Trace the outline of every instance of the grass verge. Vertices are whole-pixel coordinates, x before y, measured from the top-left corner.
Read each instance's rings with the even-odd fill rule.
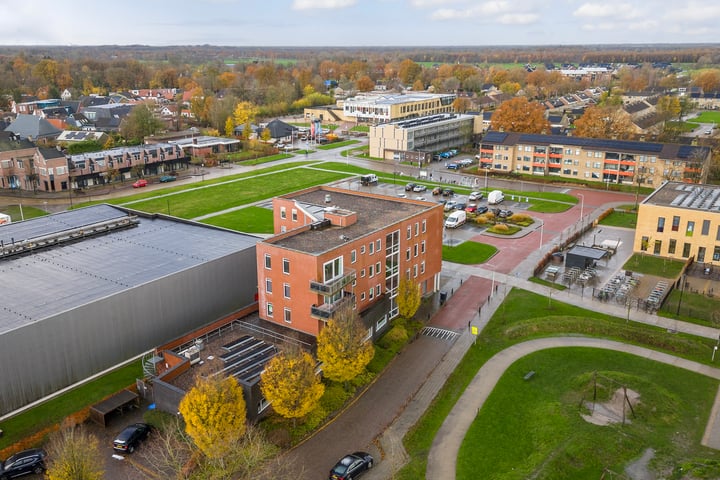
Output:
[[[442,250],[442,259],[446,261],[463,264],[480,264],[485,262],[493,256],[497,252],[497,248],[493,246],[472,241],[467,241],[455,246],[447,246],[443,245]]]

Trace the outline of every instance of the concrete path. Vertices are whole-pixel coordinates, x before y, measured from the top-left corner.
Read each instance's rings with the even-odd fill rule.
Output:
[[[428,458],[426,474],[427,479],[453,480],[456,474],[456,462],[460,447],[470,426],[473,422],[478,412],[507,368],[517,360],[531,353],[541,350],[562,347],[583,347],[607,349],[628,353],[702,374],[720,380],[720,369],[712,367],[645,348],[602,339],[590,338],[559,337],[534,340],[517,344],[493,356],[479,371],[452,410],[436,435]],[[718,405],[717,401],[706,430],[703,445],[709,436],[716,442],[716,436],[709,433],[715,431],[714,424],[718,421],[717,416]]]

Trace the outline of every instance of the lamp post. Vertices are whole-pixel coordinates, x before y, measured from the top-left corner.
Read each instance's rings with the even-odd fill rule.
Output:
[[[540,248],[542,247],[543,243],[543,234],[544,224],[541,224],[540,229]]]
[[[582,194],[577,194],[581,199],[580,214],[580,219],[581,225],[582,227],[582,222],[584,211],[584,195]]]
[[[485,168],[485,190],[487,193],[488,185],[488,170],[489,170],[487,166]]]
[[[676,313],[679,317],[680,312],[681,304],[686,281],[686,277],[684,273],[681,278],[682,282],[679,299]]]

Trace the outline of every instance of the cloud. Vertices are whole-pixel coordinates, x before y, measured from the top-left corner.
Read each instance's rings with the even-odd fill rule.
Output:
[[[350,7],[356,4],[358,0],[294,0],[291,8],[294,10],[325,9],[338,9]]]
[[[573,12],[573,16],[587,18],[612,18],[620,22],[642,17],[645,14],[638,8],[629,3],[614,3],[585,3]]]
[[[505,14],[501,15],[498,19],[501,24],[508,25],[526,25],[531,24],[537,22],[540,18],[538,14],[530,13],[519,13],[515,14]]]
[[[506,1],[500,1],[489,1],[468,8],[458,9],[445,8],[436,10],[429,15],[432,20],[447,20],[458,19],[479,18],[491,16],[496,16],[504,14],[511,15],[525,15],[517,11],[517,7],[513,7]]]

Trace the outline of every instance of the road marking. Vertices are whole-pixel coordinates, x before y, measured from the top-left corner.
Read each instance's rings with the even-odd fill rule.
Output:
[[[422,335],[429,336],[445,340],[454,340],[458,335],[458,333],[454,331],[435,327],[424,327],[421,332]]]

